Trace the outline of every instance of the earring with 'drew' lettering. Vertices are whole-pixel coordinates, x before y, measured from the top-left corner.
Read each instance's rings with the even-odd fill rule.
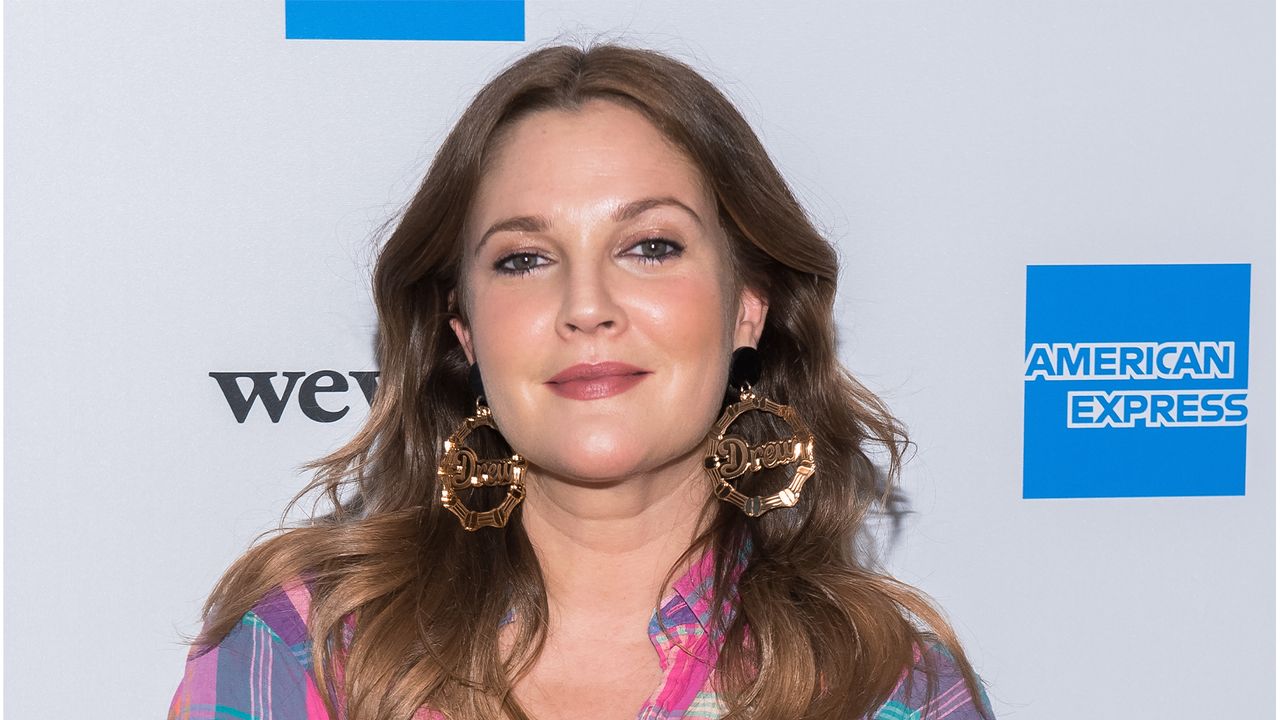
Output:
[[[741,347],[734,351],[730,369],[730,389],[738,391],[738,400],[727,406],[708,434],[705,451],[704,468],[714,485],[714,492],[717,497],[738,507],[748,516],[755,517],[777,508],[794,506],[798,501],[806,481],[816,472],[814,457],[814,436],[792,408],[756,395],[752,386],[760,379],[761,363],[758,351],[751,347]],[[793,431],[790,437],[753,446],[739,436],[727,434],[729,428],[741,415],[754,411],[761,411],[777,416],[786,422]],[[787,486],[775,493],[765,496],[746,496],[729,481],[749,476],[764,469],[792,464],[796,466]]]
[[[472,364],[469,373],[469,382],[476,397],[476,412],[466,418],[444,443],[438,474],[441,485],[441,501],[443,506],[457,517],[466,531],[474,531],[482,527],[504,527],[513,511],[525,496],[524,478],[527,468],[527,461],[517,453],[502,459],[480,459],[472,448],[464,444],[467,438],[476,428],[487,427],[497,431],[490,409],[486,404],[478,364]],[[500,485],[507,485],[507,495],[498,506],[489,510],[479,511],[468,508],[458,496],[458,491]]]

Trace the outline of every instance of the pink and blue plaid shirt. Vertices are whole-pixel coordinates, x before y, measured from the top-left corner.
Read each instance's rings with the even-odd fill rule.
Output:
[[[173,698],[168,715],[170,720],[330,720],[310,668],[310,648],[306,624],[311,596],[307,584],[300,580],[284,585],[260,601],[218,645],[202,655],[193,648],[186,663],[185,674]],[[714,558],[709,552],[678,580],[647,628],[664,674],[662,682],[641,707],[637,720],[717,720],[726,712],[714,689],[714,664],[721,645],[717,633],[710,632],[710,594]],[[986,696],[976,699],[970,694],[950,655],[938,644],[929,648],[937,673],[936,695],[926,707],[923,703],[926,680],[919,647],[915,654],[916,673],[905,669],[893,694],[868,720],[980,720],[979,703],[991,714]],[[443,720],[443,715],[424,707],[415,714],[413,720]]]

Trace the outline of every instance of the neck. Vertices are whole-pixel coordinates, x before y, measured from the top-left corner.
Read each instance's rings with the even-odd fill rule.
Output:
[[[529,480],[522,522],[539,559],[553,619],[614,618],[626,623],[653,612],[655,601],[667,591],[662,581],[695,537],[710,491],[696,456],[653,471],[599,485],[535,472]],[[676,577],[686,568],[677,568]]]

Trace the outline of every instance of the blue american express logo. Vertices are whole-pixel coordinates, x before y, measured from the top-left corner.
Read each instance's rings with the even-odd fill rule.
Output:
[[[1245,264],[1189,265],[1105,265],[1027,266],[1026,341],[1024,347],[1024,412],[1023,497],[1031,498],[1123,497],[1243,494],[1247,423],[1250,266]]]

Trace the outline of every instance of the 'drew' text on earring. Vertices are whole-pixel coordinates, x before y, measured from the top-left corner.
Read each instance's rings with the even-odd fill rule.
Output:
[[[742,389],[739,401],[726,408],[708,436],[704,468],[714,483],[716,496],[741,508],[748,516],[756,517],[775,508],[795,506],[806,482],[815,472],[814,437],[792,408],[758,396],[747,386]],[[753,446],[741,437],[726,434],[729,427],[739,416],[752,411],[763,411],[779,417],[791,427],[793,435],[787,439],[770,441]],[[766,496],[746,496],[728,481],[766,469],[792,464],[796,465],[788,485],[776,493]]]
[[[480,427],[496,428],[489,408],[478,401],[476,413],[466,419],[443,444],[444,453],[438,469],[441,486],[441,504],[457,517],[467,531],[473,531],[481,527],[504,527],[512,512],[525,496],[524,479],[527,463],[518,453],[499,460],[479,459],[473,449],[463,444],[471,432]],[[507,485],[507,495],[497,507],[484,511],[471,510],[462,502],[457,493],[468,488]]]

